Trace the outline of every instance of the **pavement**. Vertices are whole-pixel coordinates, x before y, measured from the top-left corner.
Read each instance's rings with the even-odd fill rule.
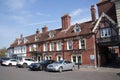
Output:
[[[84,71],[90,71],[103,72],[109,72],[116,73],[120,73],[120,68],[116,68],[108,67],[99,67],[95,68],[94,66],[84,67],[83,66],[78,69],[78,66],[75,66],[75,70]]]

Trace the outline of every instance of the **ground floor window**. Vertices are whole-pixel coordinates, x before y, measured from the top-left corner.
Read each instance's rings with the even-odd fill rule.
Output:
[[[82,61],[81,55],[71,55],[71,61],[77,64],[80,63],[81,65]]]
[[[63,60],[62,56],[61,55],[57,55],[57,61],[62,60]]]
[[[40,61],[42,60],[42,56],[38,56],[37,60]]]
[[[45,60],[52,60],[52,56],[50,55],[46,55],[45,58]]]

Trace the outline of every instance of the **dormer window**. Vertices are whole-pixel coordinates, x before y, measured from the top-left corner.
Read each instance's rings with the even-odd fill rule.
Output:
[[[39,40],[38,36],[35,36],[35,41],[38,41]]]
[[[18,45],[22,42],[21,39],[18,39]]]
[[[74,32],[80,32],[81,30],[80,26],[78,25],[80,24],[76,24],[74,28]]]
[[[50,38],[53,38],[54,37],[54,33],[52,32],[50,32],[49,35]]]
[[[24,38],[24,43],[27,43],[28,42],[27,38]]]

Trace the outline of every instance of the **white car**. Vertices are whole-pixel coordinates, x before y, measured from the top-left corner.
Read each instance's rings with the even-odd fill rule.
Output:
[[[8,59],[10,60],[6,60],[2,62],[2,65],[11,66],[15,66],[16,65],[18,61],[15,59]]]
[[[75,68],[75,64],[73,62],[64,60],[59,60],[61,61],[58,61],[54,63],[48,65],[47,68],[48,71],[57,71],[62,72],[64,70],[74,70]]]
[[[21,67],[25,68],[29,66],[30,64],[35,63],[36,63],[36,61],[30,58],[21,58],[17,63],[16,67],[17,65],[17,67]]]

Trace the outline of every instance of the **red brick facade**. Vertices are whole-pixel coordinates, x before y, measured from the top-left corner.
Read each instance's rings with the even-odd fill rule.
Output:
[[[58,29],[49,31],[48,29],[49,28],[45,26],[42,28],[42,32],[41,32],[37,29],[36,33],[32,35],[25,37],[27,40],[27,42],[21,45],[26,45],[27,55],[26,57],[33,57],[37,60],[48,59],[52,59],[57,60],[64,59],[69,60],[73,62],[82,64],[83,65],[88,65],[97,66],[105,63],[107,58],[105,53],[108,52],[106,53],[110,52],[108,50],[108,46],[112,46],[117,44],[118,47],[118,43],[115,41],[111,40],[111,36],[114,37],[112,36],[116,37],[117,33],[115,23],[116,19],[115,15],[114,10],[110,11],[112,10],[110,9],[114,9],[114,4],[110,2],[105,0],[106,1],[101,2],[97,4],[98,8],[99,17],[96,21],[96,11],[93,4],[91,7],[91,21],[84,22],[82,23],[78,23],[74,25],[71,25],[71,18],[68,13],[61,17],[61,19],[62,27]],[[107,28],[110,28],[111,32],[108,32],[108,34],[110,34],[109,38],[106,38],[106,34],[104,34],[100,31]],[[15,47],[15,44],[17,47],[17,39],[12,45],[11,47]],[[117,39],[118,38],[114,39],[117,40]],[[109,54],[107,54],[108,57]],[[106,50],[107,50],[107,51],[103,51]],[[103,32],[105,32],[104,30]],[[101,36],[102,34],[102,38]]]

